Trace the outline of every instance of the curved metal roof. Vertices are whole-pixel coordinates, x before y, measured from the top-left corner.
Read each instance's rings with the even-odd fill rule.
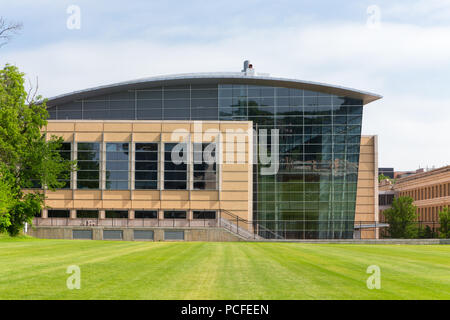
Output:
[[[201,84],[224,83],[259,85],[285,87],[302,89],[358,99],[362,100],[364,105],[382,98],[382,96],[368,92],[353,89],[344,87],[315,82],[284,78],[272,77],[264,75],[247,75],[243,72],[238,73],[201,73],[181,74],[151,77],[122,82],[82,90],[56,96],[48,99],[47,106],[51,106],[100,95],[108,94],[124,90],[139,89],[143,89],[165,85],[179,85],[188,83],[195,84]]]

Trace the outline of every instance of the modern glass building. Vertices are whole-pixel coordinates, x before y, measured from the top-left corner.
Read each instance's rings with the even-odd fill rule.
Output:
[[[257,159],[253,166],[253,221],[257,221],[261,227],[257,232],[264,237],[266,232],[282,235],[287,238],[353,238],[361,136],[361,129],[364,105],[381,98],[379,95],[331,85],[259,75],[246,63],[242,72],[238,73],[185,74],[150,78],[104,86],[63,95],[50,99],[47,104],[51,120],[158,120],[251,121],[258,136],[265,128],[268,135],[268,152],[275,152],[278,147],[279,163],[277,173],[272,175],[262,174],[261,168],[268,166]],[[108,143],[106,147],[106,168],[108,175],[105,188],[124,190],[130,186],[126,182],[129,165],[127,161],[128,144]],[[158,189],[157,169],[151,162],[156,160],[156,145],[136,144],[136,161],[135,176],[137,189]],[[98,172],[90,173],[99,157],[99,145],[94,143],[78,143],[78,152],[84,151],[85,159],[79,159],[78,188],[99,189]],[[175,172],[166,175],[165,186],[177,189],[187,189],[183,176],[187,170],[168,166],[166,170]],[[203,179],[196,186],[214,185]],[[174,146],[165,144],[166,152]],[[275,138],[271,134],[278,133],[278,145]]]

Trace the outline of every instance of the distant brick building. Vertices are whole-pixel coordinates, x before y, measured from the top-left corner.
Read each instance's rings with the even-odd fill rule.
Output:
[[[382,212],[391,206],[394,197],[409,196],[414,199],[414,205],[417,206],[418,219],[419,221],[435,223],[439,222],[439,212],[445,207],[450,205],[450,165],[440,168],[425,172],[418,173],[397,179],[394,184],[387,180],[383,181],[379,184],[379,200],[380,220],[384,219]]]

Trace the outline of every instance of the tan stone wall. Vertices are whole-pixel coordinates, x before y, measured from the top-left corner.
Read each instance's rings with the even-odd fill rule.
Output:
[[[216,210],[225,209],[247,220],[252,220],[252,149],[252,122],[214,121],[70,121],[55,121],[48,122],[47,131],[50,135],[62,136],[66,142],[127,142],[131,143],[140,142],[154,142],[161,143],[178,142],[183,139],[173,134],[174,130],[185,130],[189,135],[188,140],[192,142],[207,142],[214,141],[220,145],[218,152],[222,157],[224,164],[219,164],[216,169],[218,177],[218,190],[77,190],[58,190],[54,192],[46,190],[45,194],[47,198],[45,205],[55,209],[91,209],[106,210],[110,209],[121,210],[155,209],[159,210],[176,209],[189,211],[194,210]],[[227,130],[239,130],[232,149],[227,149],[225,143]],[[231,158],[242,163],[231,163],[225,162]],[[203,141],[197,140],[203,135]],[[163,163],[160,162],[159,171]]]
[[[359,169],[358,180],[356,206],[355,215],[355,223],[363,223],[372,224],[378,220],[378,163],[377,140],[377,136],[362,136],[361,139]],[[378,238],[378,232],[374,229],[368,229],[361,232],[361,238],[368,239]]]

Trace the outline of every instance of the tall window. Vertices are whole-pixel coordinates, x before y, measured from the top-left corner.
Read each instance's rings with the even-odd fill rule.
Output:
[[[187,189],[187,154],[185,154],[186,150],[186,145],[181,143],[180,144],[174,143],[166,143],[164,146],[165,150],[164,161],[164,189]],[[172,151],[174,151],[173,153],[177,159],[172,159]]]
[[[115,190],[125,190],[129,188],[128,184],[129,168],[129,143],[106,143],[106,189]]]
[[[99,143],[77,143],[77,163],[78,167],[77,176],[77,189],[99,189],[99,180],[100,176],[99,172],[100,164],[100,147]]]
[[[215,158],[216,150],[216,145],[213,143],[194,143],[193,146],[194,157],[193,158],[194,165],[193,166],[194,170],[193,173],[194,183],[193,187],[197,190],[216,190],[216,162]]]
[[[71,143],[62,143],[59,151],[61,158],[65,161],[70,161],[71,159]],[[65,184],[60,188],[65,189],[71,188],[70,187],[70,171],[66,171],[61,173],[58,177],[58,181],[62,182]]]
[[[158,143],[136,143],[135,164],[135,189],[157,189],[158,173]]]

